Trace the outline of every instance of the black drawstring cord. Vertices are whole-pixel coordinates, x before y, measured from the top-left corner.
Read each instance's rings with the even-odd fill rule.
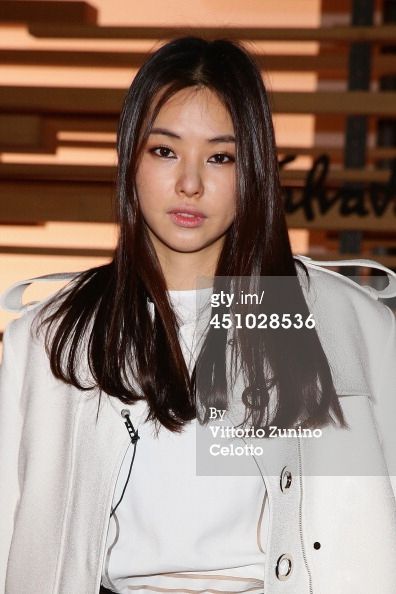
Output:
[[[112,517],[122,500],[126,490],[129,481],[136,452],[136,446],[137,442],[140,438],[137,430],[135,430],[133,425],[130,419],[130,412],[126,409],[121,410],[121,414],[125,420],[125,425],[127,429],[131,439],[132,444],[134,445],[134,449],[126,481],[120,498],[118,502],[111,512],[110,517]]]

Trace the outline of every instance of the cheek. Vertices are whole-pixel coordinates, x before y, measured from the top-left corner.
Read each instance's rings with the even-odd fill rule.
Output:
[[[236,212],[236,189],[235,184],[233,178],[228,178],[225,182],[223,186],[218,190],[217,196],[222,198],[218,205],[219,214],[223,214],[223,216],[229,220],[229,219],[234,217]]]
[[[158,192],[157,188],[156,177],[150,174],[149,167],[141,164],[136,176],[136,182],[138,201],[141,209],[144,214],[149,212],[152,209],[156,202],[156,197]]]
[[[137,171],[136,176],[136,182],[138,190],[141,194],[146,193],[150,190],[150,183],[154,177],[151,174],[149,164],[145,158],[143,158]]]
[[[235,197],[233,194],[232,196],[227,202],[224,209],[223,213],[224,223],[227,227],[234,221],[236,214],[236,202]]]
[[[139,202],[142,206],[143,203],[155,208],[163,204],[172,187],[172,180],[169,175],[169,172],[159,170],[149,159],[143,159],[136,175],[136,182]]]
[[[235,172],[231,168],[228,172],[210,172],[205,181],[205,191],[212,201],[214,206],[220,204],[229,206],[235,202],[236,185]]]

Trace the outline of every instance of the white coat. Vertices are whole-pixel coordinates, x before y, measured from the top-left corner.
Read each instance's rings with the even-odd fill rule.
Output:
[[[270,516],[264,575],[264,594],[394,594],[396,590],[396,325],[393,311],[377,299],[396,296],[396,274],[376,262],[364,260],[342,261],[341,265],[352,264],[370,266],[387,271],[389,286],[382,291],[360,287],[351,280],[322,266],[335,266],[335,262],[317,262],[298,255],[308,267],[312,285],[307,297],[317,324],[317,330],[330,364],[337,393],[350,429],[324,428],[322,440],[295,437],[291,439],[260,440],[266,454],[257,460],[267,490]],[[107,529],[115,485],[122,460],[131,442],[120,413],[125,406],[115,398],[104,398],[97,418],[97,391],[83,392],[54,379],[42,343],[28,334],[32,321],[42,302],[21,305],[23,290],[34,280],[68,279],[73,274],[44,276],[16,283],[1,296],[0,305],[9,310],[22,312],[21,317],[9,323],[4,334],[4,349],[0,385],[0,592],[6,594],[97,594],[99,590]]]

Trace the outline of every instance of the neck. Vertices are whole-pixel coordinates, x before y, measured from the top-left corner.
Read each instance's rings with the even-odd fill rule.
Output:
[[[156,250],[165,278],[168,290],[188,290],[206,287],[212,285],[219,254],[219,247],[214,244],[196,252],[180,252],[172,250],[160,244],[159,246],[155,245]],[[198,277],[210,277],[201,279]]]

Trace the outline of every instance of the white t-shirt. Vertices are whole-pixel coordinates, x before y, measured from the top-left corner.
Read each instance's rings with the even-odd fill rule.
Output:
[[[142,423],[148,412],[142,400],[131,408],[131,419],[140,436],[130,479],[122,501],[110,521],[106,545],[106,554],[102,574],[102,584],[120,594],[154,594],[171,592],[206,593],[250,592],[260,594],[264,592],[263,578],[268,507],[265,487],[261,476],[197,476],[195,466],[196,440],[196,420],[187,423],[182,434],[174,433],[162,427],[157,438],[153,430],[153,423]],[[196,290],[169,291],[172,303],[186,325],[181,330],[181,346],[190,370],[194,362],[194,353],[189,357],[194,338],[192,323],[196,314]],[[122,464],[113,500],[113,507],[118,502],[128,475],[133,449],[131,444]]]

